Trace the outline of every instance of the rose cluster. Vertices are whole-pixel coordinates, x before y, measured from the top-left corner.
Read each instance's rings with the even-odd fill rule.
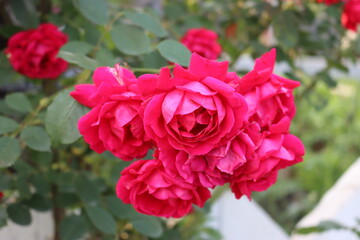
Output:
[[[68,36],[58,30],[57,26],[50,23],[41,24],[38,28],[19,32],[13,35],[9,40],[5,51],[13,68],[18,72],[30,78],[47,79],[55,79],[68,68],[68,63],[64,60],[57,57],[59,50],[68,40]]]
[[[343,26],[347,29],[354,31],[357,31],[357,29],[360,24],[360,0],[317,0],[317,2],[322,3],[329,5],[335,4],[343,2],[344,3],[343,10],[341,17],[341,21]]]
[[[93,77],[94,84],[79,84],[70,95],[80,103],[92,109],[79,120],[79,129],[85,140],[93,150],[99,153],[107,150],[123,160],[145,157],[149,149],[154,149],[153,160],[136,160],[123,170],[116,187],[117,196],[125,203],[132,204],[137,211],[146,214],[165,217],[181,217],[191,212],[193,203],[201,208],[211,195],[209,189],[228,183],[237,199],[244,195],[250,198],[253,191],[264,191],[276,182],[278,170],[295,164],[301,161],[304,154],[303,144],[297,137],[289,133],[290,124],[295,114],[293,90],[300,85],[297,81],[290,80],[273,74],[276,54],[274,49],[256,60],[254,69],[241,78],[233,72],[228,72],[228,62],[219,62],[204,58],[195,53],[191,56],[189,68],[184,68],[176,64],[174,69],[162,68],[158,74],[144,74],[137,78],[131,71],[118,65],[114,67],[101,67],[95,70]]]

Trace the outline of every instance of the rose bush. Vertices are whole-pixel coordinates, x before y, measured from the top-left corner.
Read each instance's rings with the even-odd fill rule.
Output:
[[[59,50],[68,40],[68,38],[65,34],[58,30],[57,26],[49,23],[41,24],[38,28],[19,32],[15,34],[9,39],[7,47],[5,51],[9,58],[11,64],[14,69],[20,73],[32,78],[47,79],[55,79],[67,69],[68,63],[64,60],[57,57]]]

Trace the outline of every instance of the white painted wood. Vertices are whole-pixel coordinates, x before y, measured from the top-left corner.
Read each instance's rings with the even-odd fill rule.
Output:
[[[28,226],[21,226],[13,223],[9,220],[7,226],[0,229],[0,240],[52,240],[53,230],[53,222],[51,212],[42,213],[33,211],[31,212],[32,218],[32,224]]]
[[[223,237],[223,240],[287,240],[289,239],[287,235],[281,227],[279,227],[263,209],[257,205],[255,201],[250,201],[245,197],[243,197],[238,201],[233,194],[229,191],[222,195],[220,199],[212,206],[210,216],[208,221],[208,225],[220,231]]]
[[[336,183],[323,197],[317,206],[306,216],[299,222],[298,227],[304,227],[316,225],[322,221],[331,220],[350,226],[354,226],[356,224],[355,219],[360,217],[360,157],[343,175]],[[348,231],[336,230],[332,230],[321,234],[301,235],[293,235],[291,240],[358,240],[358,238],[352,233]]]

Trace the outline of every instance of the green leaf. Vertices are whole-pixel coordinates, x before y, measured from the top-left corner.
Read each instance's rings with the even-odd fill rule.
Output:
[[[24,141],[27,146],[32,149],[38,151],[45,151],[50,152],[51,141],[48,135],[45,130],[41,127],[33,126],[28,126],[21,131],[20,135],[20,139]]]
[[[6,209],[4,205],[0,205],[0,228],[1,228],[7,225],[7,217],[8,217]]]
[[[346,226],[343,226],[343,225],[333,221],[322,221],[316,226],[305,227],[297,229],[296,232],[298,234],[303,234],[318,233],[333,229],[346,229]]]
[[[95,47],[90,44],[86,42],[78,41],[71,41],[67,43],[59,50],[65,52],[69,52],[76,53],[84,55],[90,52],[90,51]]]
[[[81,200],[85,203],[93,203],[98,201],[100,197],[99,191],[97,186],[96,183],[83,175],[79,175],[76,180],[75,185],[77,193]]]
[[[20,156],[21,152],[20,145],[18,140],[10,137],[1,137],[0,140],[0,167],[8,167],[14,164],[16,161]]]
[[[60,235],[62,240],[75,240],[82,239],[82,238],[87,231],[88,229],[88,224],[86,218],[82,216],[71,215],[66,217],[61,221],[60,228]]]
[[[13,131],[17,129],[19,126],[19,124],[15,121],[11,119],[6,117],[0,116],[0,134],[8,133]]]
[[[75,5],[82,14],[90,21],[96,24],[100,25],[104,25],[108,22],[109,18],[109,13],[106,1],[102,0],[74,0]]]
[[[52,207],[52,205],[50,199],[43,196],[39,194],[35,194],[28,200],[24,201],[26,205],[35,210],[42,212],[50,210]]]
[[[45,195],[49,193],[50,189],[49,181],[48,180],[44,174],[34,174],[36,175],[32,175],[30,179],[31,184],[35,187],[37,193],[39,193]]]
[[[9,189],[10,185],[10,177],[6,174],[2,173],[1,175],[0,173],[0,191],[3,191]]]
[[[114,216],[120,219],[126,219],[130,217],[134,212],[135,211],[133,207],[132,206],[128,204],[124,204],[121,200],[114,196],[107,196],[105,200],[108,208],[109,210],[113,215]]]
[[[14,110],[19,112],[26,113],[30,112],[32,109],[31,103],[30,102],[25,94],[20,92],[18,93],[14,93],[6,95],[5,99],[5,103],[6,103],[8,107]]]
[[[69,207],[74,205],[78,203],[79,202],[79,198],[75,194],[71,193],[58,193],[56,197],[56,206],[63,208]]]
[[[20,23],[23,26],[27,28],[35,28],[38,26],[39,22],[38,15],[36,9],[34,5],[34,2],[30,1],[22,0],[18,0],[14,1],[9,1],[10,6],[15,17]]]
[[[88,109],[85,107],[77,103],[69,94],[72,91],[68,89],[60,92],[53,101],[48,108],[45,123],[46,129],[48,133],[54,142],[60,142],[64,144],[68,144],[72,143],[77,140],[80,136],[77,126],[78,126],[78,121],[81,117],[87,113]]]
[[[299,20],[295,14],[295,13],[288,11],[284,11],[286,12],[280,12],[275,18],[273,22],[274,30],[274,34],[280,46],[281,46],[285,49],[291,48],[297,45],[297,44],[299,40],[299,27],[295,27],[299,25]]]
[[[125,17],[129,19],[136,25],[158,36],[159,37],[164,37],[168,35],[168,34],[162,26],[159,20],[148,14],[144,13],[130,12],[125,12]]]
[[[75,64],[85,69],[94,70],[98,67],[100,66],[98,62],[97,61],[86,56],[82,54],[78,53],[74,53],[66,51],[60,51],[58,55],[58,57],[59,57],[65,60],[70,63]]]
[[[7,211],[9,218],[14,222],[20,225],[21,225],[25,226],[30,224],[32,220],[29,209],[27,206],[21,203],[13,203],[8,206]]]
[[[30,199],[31,195],[31,194],[29,186],[29,179],[27,175],[22,172],[20,172],[20,174],[17,178],[15,184],[16,189],[19,193],[21,199]]]
[[[154,238],[160,237],[163,233],[163,229],[161,223],[159,219],[153,216],[151,216],[140,214],[136,214],[132,216],[130,220],[136,230],[141,233],[147,236]]]
[[[121,24],[119,24],[112,28],[111,33],[111,37],[114,42],[116,47],[122,52],[129,55],[141,55],[151,51],[151,42],[147,35],[145,34],[143,30],[133,26]]]
[[[162,56],[166,59],[171,62],[177,63],[183,66],[188,66],[191,55],[190,51],[182,44],[180,42],[173,40],[163,40],[157,47],[157,48]]]
[[[98,230],[104,233],[111,234],[115,234],[116,232],[116,223],[113,217],[108,212],[101,208],[97,206],[87,206],[85,209],[91,221]]]

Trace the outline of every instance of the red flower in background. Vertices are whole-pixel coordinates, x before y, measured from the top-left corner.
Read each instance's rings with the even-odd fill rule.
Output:
[[[3,192],[0,192],[0,201],[4,196]]]
[[[330,5],[338,3],[342,1],[343,0],[317,0],[318,3],[324,3],[328,5]]]
[[[8,42],[8,46],[5,52],[9,57],[10,62],[13,68],[20,73],[31,78],[48,79],[54,79],[56,78],[67,69],[68,64],[65,60],[56,57],[60,48],[69,40],[65,34],[58,30],[57,26],[48,23],[46,24],[41,24],[38,28],[20,32],[17,33],[10,38]]]
[[[360,23],[360,0],[349,0],[345,3],[341,19],[342,25],[346,28],[353,31],[357,31],[357,28]]]
[[[192,28],[194,29],[189,29],[185,34],[180,40],[180,42],[184,44],[191,52],[196,53],[203,57],[213,60],[218,58],[222,50],[222,49],[218,42],[217,43],[218,35],[214,31],[203,28]]]

